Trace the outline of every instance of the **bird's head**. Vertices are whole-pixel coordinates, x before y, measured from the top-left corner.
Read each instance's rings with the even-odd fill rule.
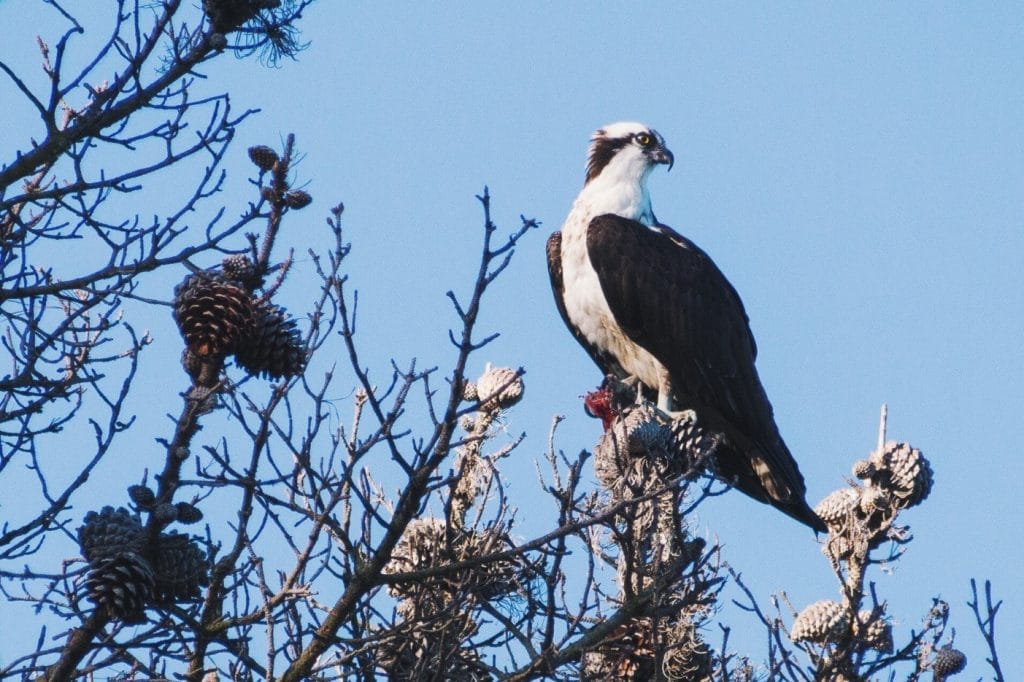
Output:
[[[595,132],[592,138],[587,166],[586,183],[590,183],[599,177],[614,182],[643,182],[657,164],[667,164],[671,170],[674,160],[672,152],[665,146],[664,140],[658,132],[641,123],[631,122],[621,122],[605,126]]]

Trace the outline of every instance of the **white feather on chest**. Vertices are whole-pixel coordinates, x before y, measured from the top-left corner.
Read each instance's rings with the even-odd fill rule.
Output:
[[[648,352],[629,339],[615,320],[602,290],[598,276],[589,259],[586,243],[586,228],[590,219],[587,215],[585,224],[572,224],[574,213],[563,227],[561,250],[564,292],[563,299],[568,317],[589,342],[617,358],[624,369],[650,387],[657,389],[659,385],[658,375],[663,371],[662,365]]]

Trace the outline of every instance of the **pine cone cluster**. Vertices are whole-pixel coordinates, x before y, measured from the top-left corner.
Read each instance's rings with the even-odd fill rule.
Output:
[[[861,490],[859,495],[858,508],[864,515],[869,516],[875,513],[887,510],[891,503],[891,497],[887,492],[880,488],[874,486],[870,486]]]
[[[823,551],[835,561],[848,558],[856,546],[867,550],[890,538],[898,537],[900,530],[894,524],[897,514],[902,510],[921,503],[930,493],[933,478],[930,465],[920,451],[906,444],[890,442],[867,459],[857,461],[853,467],[853,474],[865,483],[835,491],[824,498],[814,509],[829,529],[829,540]]]
[[[473,600],[490,601],[514,590],[518,584],[520,569],[514,560],[490,563],[388,587],[391,594],[402,599],[395,610],[403,620],[381,638],[375,647],[375,663],[393,680],[431,679],[443,671],[444,679],[465,682],[491,679],[475,650],[464,645],[478,630],[470,604]],[[412,521],[393,553],[385,573],[399,573],[440,566],[502,550],[509,541],[506,533],[499,531],[478,532],[448,529],[443,519],[425,518]]]
[[[905,443],[888,442],[881,450],[872,454],[868,461],[870,467],[867,471],[868,475],[863,477],[871,484],[885,491],[890,495],[895,507],[901,509],[912,507],[924,501],[930,493],[933,481],[933,475],[929,462],[919,450]]]
[[[664,481],[687,472],[697,473],[699,467],[693,465],[704,461],[714,448],[715,440],[704,433],[692,415],[666,422],[649,404],[629,408],[614,418],[595,448],[595,472],[600,483],[618,500],[623,486],[637,488],[646,486],[655,475]]]
[[[422,518],[411,521],[407,526],[404,534],[393,552],[385,573],[408,572],[433,566],[439,564],[439,557],[446,552],[446,525],[444,520],[435,518]],[[392,594],[401,595],[403,588],[402,584],[390,587]]]
[[[149,512],[153,516],[164,526],[176,521],[183,524],[192,524],[202,520],[203,514],[195,505],[182,501],[175,503],[168,503],[156,504],[156,493],[146,485],[133,485],[128,488],[129,497],[138,509]]]
[[[248,148],[249,159],[259,168],[262,173],[273,171],[274,177],[273,182],[261,186],[261,195],[263,199],[279,208],[284,207],[294,210],[299,210],[309,206],[314,199],[307,191],[300,189],[292,189],[288,187],[288,181],[283,177],[287,175],[288,167],[288,159],[282,160],[274,149],[264,145],[259,145]]]
[[[280,307],[262,299],[255,299],[251,292],[260,285],[260,277],[254,265],[246,256],[226,257],[219,272],[191,274],[175,289],[174,316],[186,344],[184,363],[187,372],[195,379],[199,378],[206,362],[221,363],[226,356],[234,354],[237,364],[252,375],[277,379],[298,375],[305,367],[306,353],[296,322]]]
[[[441,566],[502,551],[510,547],[511,542],[506,533],[497,529],[481,532],[470,530],[447,530],[444,520],[435,518],[413,519],[395,550],[385,572],[400,573]],[[468,597],[489,601],[514,592],[526,580],[524,566],[514,558],[482,564],[447,575],[439,575],[414,582],[391,585],[389,589],[392,595],[415,601],[428,601],[432,604],[418,604],[420,611],[438,611],[454,599],[463,600]]]
[[[794,622],[790,632],[790,639],[796,642],[807,641],[821,644],[831,642],[843,636],[849,628],[849,620],[845,607],[837,602],[829,600],[821,600],[810,605],[800,612]]]
[[[77,533],[80,547],[89,564],[89,570],[84,583],[89,599],[111,618],[129,623],[144,622],[144,611],[147,606],[165,604],[196,598],[202,586],[208,584],[209,563],[205,554],[190,537],[173,533],[161,533],[151,546],[147,541],[146,531],[137,517],[124,509],[107,506],[99,512],[89,512]],[[145,486],[133,486],[130,494],[133,500],[148,500]]]

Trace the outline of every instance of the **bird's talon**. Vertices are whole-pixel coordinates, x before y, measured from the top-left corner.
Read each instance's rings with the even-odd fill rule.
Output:
[[[684,421],[697,423],[697,413],[693,410],[681,410],[679,411],[671,411],[667,413],[667,417],[674,422]]]
[[[671,424],[679,422],[688,422],[697,423],[697,413],[693,410],[682,410],[678,411],[664,410],[655,406],[656,415],[663,420]]]

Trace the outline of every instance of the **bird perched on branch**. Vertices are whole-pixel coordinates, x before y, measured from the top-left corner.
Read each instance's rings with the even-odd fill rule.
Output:
[[[592,137],[584,184],[560,232],[553,233],[547,243],[549,272],[558,310],[572,333],[605,374],[636,382],[640,391],[663,411],[694,410],[702,427],[718,436],[716,474],[754,499],[770,504],[819,532],[826,526],[805,503],[805,482],[775,423],[772,408],[755,369],[756,347],[742,302],[732,286],[706,253],[681,234],[658,222],[652,209],[646,180],[657,165],[672,166],[674,158],[660,134],[643,124],[624,122],[603,127]]]

